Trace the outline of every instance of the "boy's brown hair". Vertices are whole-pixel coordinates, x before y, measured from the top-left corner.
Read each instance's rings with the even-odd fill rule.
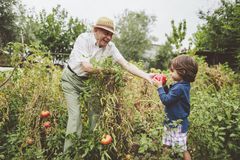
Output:
[[[195,78],[197,74],[198,70],[198,65],[195,60],[191,57],[187,55],[180,55],[171,60],[169,65],[170,69],[175,69],[179,75],[183,78],[184,81],[193,82],[195,81]]]

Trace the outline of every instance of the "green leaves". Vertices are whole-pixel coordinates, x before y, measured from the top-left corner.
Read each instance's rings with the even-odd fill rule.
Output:
[[[148,16],[144,11],[136,12],[125,10],[124,12],[119,18],[116,24],[116,31],[118,32],[119,36],[120,37],[114,37],[114,40],[113,40],[120,51],[124,56],[127,60],[131,60],[138,61],[141,59],[143,54],[145,50],[150,49],[153,38],[150,35],[150,26],[156,21],[156,17],[154,16]]]
[[[208,50],[212,52],[223,53],[233,54],[235,56],[239,56],[240,42],[240,29],[239,27],[240,23],[239,19],[240,15],[240,7],[239,2],[235,1],[221,0],[221,6],[215,10],[211,13],[211,12],[206,13],[200,12],[199,15],[200,18],[206,21],[206,23],[198,27],[198,31],[195,33],[194,38],[194,43],[198,50]],[[239,64],[239,60],[234,65],[232,64],[229,65],[240,67]]]
[[[178,26],[179,27],[175,26],[174,20],[171,21],[172,28],[172,32],[169,37],[166,33],[166,36],[168,40],[169,43],[170,41],[170,44],[174,45],[177,50],[180,51],[180,47],[182,46],[182,42],[185,38],[186,34],[186,20],[183,20],[183,22],[180,22]]]
[[[84,130],[81,138],[74,135],[69,135],[75,143],[68,154],[62,153],[65,136],[65,131],[67,120],[67,110],[60,86],[60,79],[62,71],[55,67],[52,63],[49,53],[43,52],[39,50],[40,46],[27,46],[20,43],[16,43],[9,46],[13,51],[13,56],[14,64],[21,63],[21,68],[17,69],[12,78],[1,90],[0,97],[0,139],[0,158],[9,159],[45,159],[49,158],[62,160],[81,157],[85,159],[123,159],[124,155],[129,154],[136,159],[157,159],[163,156],[161,139],[163,132],[164,109],[159,99],[156,89],[145,81],[123,71],[121,67],[109,59],[100,64],[104,71],[86,80],[87,86],[84,90],[84,96],[81,94],[81,105],[85,106],[84,100],[91,100],[97,103],[96,107],[98,107],[103,111],[94,132],[89,132],[89,128],[87,118],[87,107],[81,107],[81,110]],[[189,118],[190,124],[188,135],[188,148],[191,152],[193,159],[221,159],[226,160],[239,158],[240,130],[240,114],[239,99],[240,95],[239,78],[235,73],[225,66],[221,65],[209,68],[208,66],[202,59],[195,57],[199,64],[199,72],[195,81],[192,85],[191,94],[191,113]],[[39,115],[43,109],[47,109],[52,112],[50,120],[52,125],[48,130],[42,130],[41,123]],[[110,133],[114,141],[108,145],[101,145],[99,141],[104,133]],[[34,141],[33,145],[26,145],[26,137],[31,137]],[[5,73],[0,73],[0,79],[3,80],[8,75]],[[21,57],[28,52],[32,53],[22,61]],[[100,102],[94,100],[94,95],[100,96]],[[137,65],[142,66],[139,62]]]
[[[239,149],[238,145],[240,136],[239,131],[239,127],[238,125],[240,120],[239,107],[239,98],[239,87],[236,85],[230,85],[237,83],[236,79],[231,75],[231,71],[226,70],[221,67],[217,67],[209,69],[201,65],[200,66],[198,77],[191,92],[191,109],[190,120],[191,124],[189,134],[189,141],[190,147],[196,151],[192,155],[197,159],[201,157],[202,159],[204,157],[208,159],[229,159],[229,157],[239,157],[239,152],[235,151]],[[207,71],[205,70],[209,70],[212,74],[206,77],[201,73]],[[214,84],[215,82],[210,80],[213,78],[217,83],[222,85],[212,85],[210,88],[210,84]],[[222,76],[226,75],[228,77],[220,78],[220,74]],[[216,78],[217,74],[220,79]],[[208,87],[204,85],[209,84]]]
[[[17,7],[17,1],[15,0],[0,0],[0,37],[0,47],[2,47],[8,43],[8,42],[16,40],[18,36],[17,29],[18,31],[18,27],[16,23],[17,17],[16,11],[15,7]]]
[[[138,152],[141,153],[143,153],[147,151],[147,150],[151,150],[152,148],[151,149],[152,145],[152,139],[146,136],[148,135],[144,134],[141,134],[140,143],[140,147]]]
[[[37,39],[39,39],[43,45],[44,45],[53,53],[70,53],[72,49],[75,40],[79,34],[86,31],[86,26],[80,21],[76,18],[68,17],[68,12],[62,8],[62,11],[59,5],[57,7],[52,9],[52,13],[51,13],[47,15],[45,11],[44,10],[40,13],[39,17],[40,18],[35,21],[39,24],[40,28],[35,32]]]
[[[179,54],[182,46],[182,42],[185,38],[186,34],[186,20],[184,20],[177,25],[179,26],[176,26],[174,20],[171,21],[172,28],[172,32],[168,36],[166,33],[167,40],[164,44],[160,45],[159,46],[157,50],[157,54],[154,60],[150,63],[150,67],[158,68],[163,70],[168,68],[169,61],[175,56]]]

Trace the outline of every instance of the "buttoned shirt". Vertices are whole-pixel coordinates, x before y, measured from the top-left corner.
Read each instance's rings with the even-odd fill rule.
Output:
[[[114,61],[118,62],[119,61],[124,60],[124,58],[116,47],[113,42],[110,41],[105,48],[101,48],[96,44],[96,40],[94,34],[95,33],[83,33],[79,35],[75,43],[72,51],[69,58],[68,64],[73,71],[79,76],[85,76],[88,74],[87,73],[83,71],[81,63],[84,62],[88,62],[90,63],[92,59],[95,59],[96,62],[101,61],[107,58],[108,57],[112,57]]]
[[[172,85],[171,86],[168,93],[166,93],[163,87],[158,88],[158,93],[162,102],[165,106],[165,110],[167,117],[166,121],[165,119],[165,124],[169,124],[170,128],[172,124],[172,123],[177,120],[182,120],[181,124],[182,126],[182,131],[183,133],[187,132],[189,123],[188,118],[188,117],[190,113],[190,89],[191,87],[189,82],[184,81],[182,82],[178,82]]]

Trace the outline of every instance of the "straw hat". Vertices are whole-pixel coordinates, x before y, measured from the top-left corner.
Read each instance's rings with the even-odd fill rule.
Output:
[[[112,33],[114,33],[114,24],[112,20],[106,17],[100,17],[97,21],[95,25],[94,26],[94,27],[99,28],[101,28],[108,31]]]

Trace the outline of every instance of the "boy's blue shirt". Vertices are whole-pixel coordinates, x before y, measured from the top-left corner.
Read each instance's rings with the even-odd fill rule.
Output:
[[[189,82],[184,81],[182,82],[177,82],[170,86],[168,93],[165,92],[163,87],[158,88],[158,93],[162,102],[165,106],[165,110],[167,117],[166,121],[165,119],[165,124],[167,124],[171,127],[172,122],[176,121],[177,120],[182,120],[181,125],[182,123],[182,132],[184,133],[188,131],[189,121],[188,122],[188,117],[190,113],[190,89],[191,87]]]

